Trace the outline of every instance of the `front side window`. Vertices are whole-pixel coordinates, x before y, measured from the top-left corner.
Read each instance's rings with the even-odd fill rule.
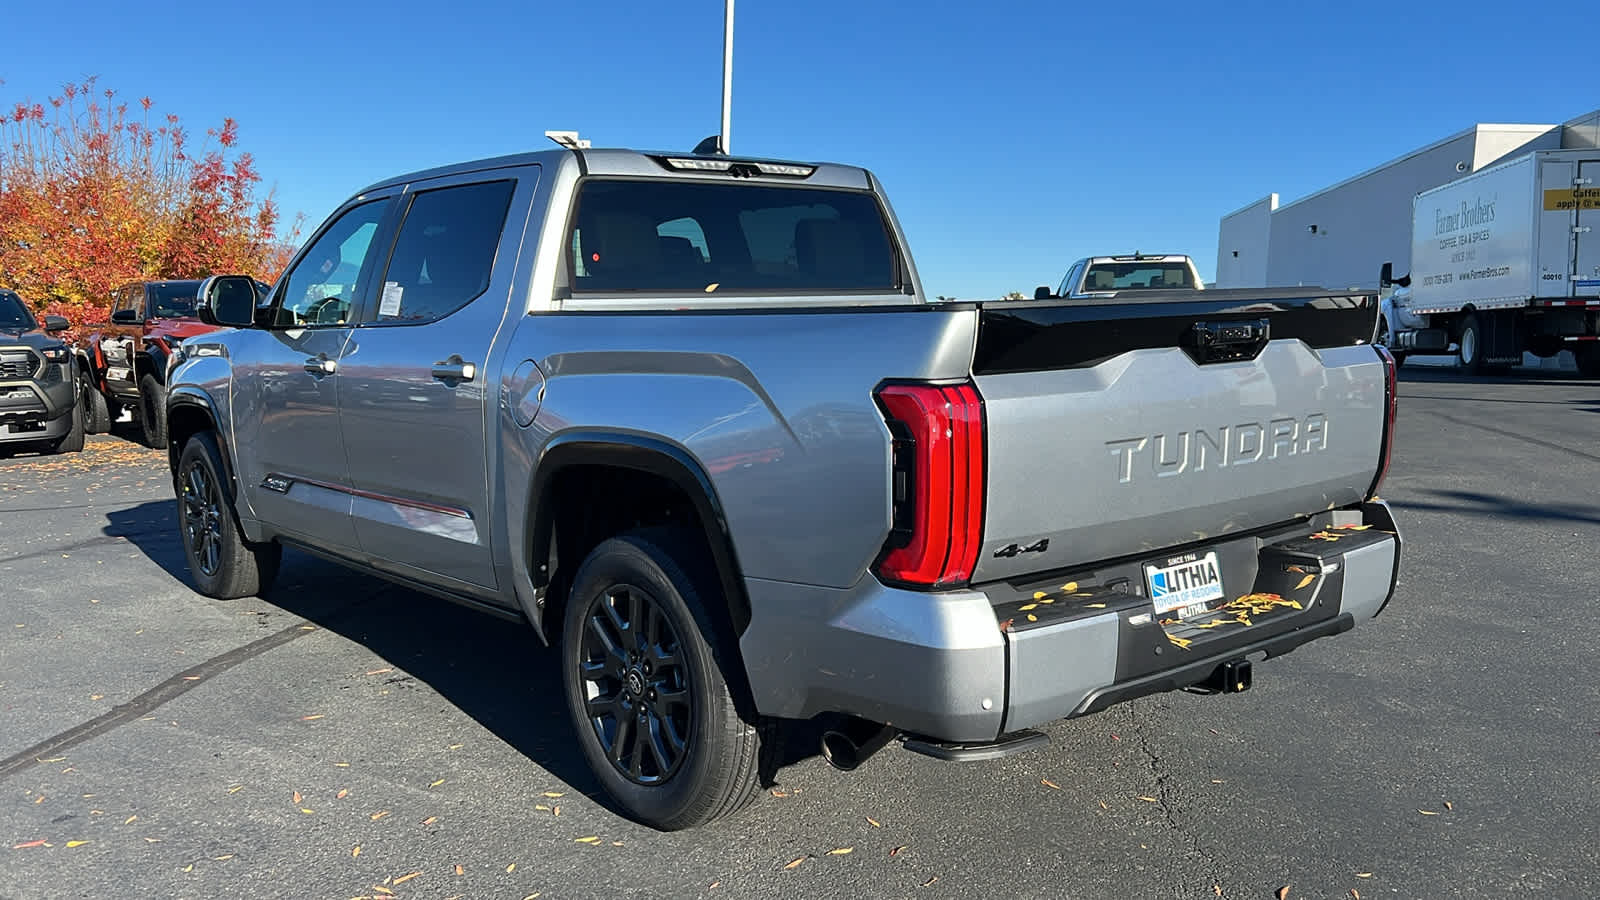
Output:
[[[352,208],[339,217],[313,242],[284,282],[284,287],[276,299],[273,324],[286,327],[346,324],[348,320],[359,278],[388,201],[376,200]]]
[[[375,321],[417,323],[437,320],[465,306],[487,289],[515,183],[509,180],[436,189],[415,194],[401,226],[383,280]]]
[[[178,282],[159,283],[152,286],[154,297],[154,316],[161,318],[170,318],[194,316],[194,304],[200,282],[186,281]]]
[[[759,292],[824,294],[898,291],[901,283],[897,252],[876,198],[869,192],[760,185],[650,180],[593,179],[581,186],[569,248],[574,293],[656,292],[677,293]]]

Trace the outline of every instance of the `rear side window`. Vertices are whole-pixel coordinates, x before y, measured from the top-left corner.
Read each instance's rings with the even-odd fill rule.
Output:
[[[897,291],[901,285],[897,255],[876,197],[866,192],[734,184],[596,179],[583,183],[568,243],[574,292],[718,293],[728,291],[821,294]]]
[[[415,195],[401,225],[382,285],[375,322],[419,323],[440,319],[465,306],[486,291],[516,182],[508,180],[429,190]]]

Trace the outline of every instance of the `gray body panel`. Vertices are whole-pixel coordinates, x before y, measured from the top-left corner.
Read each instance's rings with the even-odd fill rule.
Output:
[[[1275,341],[1253,362],[1198,365],[1179,349],[1136,350],[1091,368],[978,377],[986,408],[989,470],[984,542],[974,580],[979,582],[1077,566],[1255,529],[1361,501],[1373,481],[1381,443],[1385,397],[1381,362],[1368,346],[1315,351],[1298,341]],[[1045,551],[1004,558],[993,552],[1012,544],[1030,545],[1048,538]]]
[[[997,581],[1129,556],[1359,503],[1376,471],[1383,426],[1383,374],[1369,346],[1314,352],[1297,341],[1277,341],[1254,362],[1196,367],[1180,350],[1134,350],[1091,368],[978,377],[987,423],[985,530],[975,588],[933,593],[884,586],[870,570],[891,530],[891,436],[873,393],[886,380],[961,382],[971,378],[981,310],[926,302],[907,254],[905,293],[806,297],[569,296],[561,269],[569,210],[583,168],[573,152],[551,151],[447,167],[383,182],[369,193],[402,195],[427,185],[507,177],[520,180],[486,292],[454,315],[426,324],[275,331],[222,331],[192,339],[173,374],[174,391],[205,394],[238,465],[241,525],[252,540],[289,536],[450,597],[472,597],[539,618],[533,525],[541,467],[553,447],[572,441],[632,441],[673,450],[710,488],[750,610],[739,643],[757,709],[768,715],[799,717],[840,710],[949,740],[986,741],[1011,724],[1065,715],[1116,679],[1118,625],[1104,617],[1008,636],[995,618]],[[1125,480],[1116,441],[1264,423],[1262,460],[1161,476],[1155,439],[1131,459]],[[587,173],[716,181],[700,173],[671,173],[637,153],[589,151]],[[1350,580],[1352,609],[1377,611],[1393,577]],[[811,184],[878,190],[869,173],[822,164]],[[451,386],[431,377],[430,366],[454,354],[481,367],[476,378]],[[1324,426],[1279,441],[1274,459],[1270,422],[1317,415]],[[323,489],[296,482],[286,494],[259,486],[272,471],[323,482]],[[996,559],[997,547],[1045,537],[1051,550]],[[337,373],[316,378],[302,364],[322,351],[338,361]],[[890,234],[903,248],[904,236],[885,203]]]

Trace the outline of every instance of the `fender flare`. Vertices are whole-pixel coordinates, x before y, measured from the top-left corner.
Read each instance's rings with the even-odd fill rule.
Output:
[[[180,408],[197,409],[202,411],[211,424],[217,445],[221,453],[231,500],[236,502],[239,494],[239,484],[230,446],[216,412],[216,407],[210,396],[203,389],[190,385],[180,384],[169,391],[166,404],[166,414],[170,421],[173,411]],[[169,448],[169,467],[176,478],[178,460],[183,448],[172,442]]]
[[[555,515],[553,505],[540,501],[548,497],[550,485],[561,471],[574,465],[607,466],[633,470],[661,477],[678,487],[694,506],[722,588],[735,638],[743,634],[750,621],[750,605],[740,572],[727,520],[713,483],[699,462],[685,448],[660,438],[625,432],[581,429],[561,433],[547,443],[535,467],[528,502],[528,569],[537,590],[549,585],[548,573],[540,568],[550,553]]]

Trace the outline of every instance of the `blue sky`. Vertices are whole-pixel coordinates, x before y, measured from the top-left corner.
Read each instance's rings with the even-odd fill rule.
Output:
[[[1058,2],[890,3],[871,0],[743,0],[737,6],[732,144],[735,153],[864,164],[880,176],[909,236],[928,293],[971,298],[1056,283],[1073,258],[1100,252],[1188,252],[1212,276],[1219,217],[1274,190],[1287,202],[1477,122],[1560,122],[1600,106],[1590,61],[1578,50],[1557,55],[1551,42],[1573,25],[1577,5],[1544,9],[1465,0],[1452,4],[1134,3],[1079,5]],[[281,0],[268,5],[90,0],[68,6],[11,3],[0,61],[0,107],[57,93],[62,84],[92,75],[130,100],[146,94],[197,132],[229,115],[287,212],[305,212],[308,231],[354,190],[388,175],[458,160],[547,147],[545,129],[578,129],[598,146],[687,149],[719,128],[722,0],[499,4]]]

